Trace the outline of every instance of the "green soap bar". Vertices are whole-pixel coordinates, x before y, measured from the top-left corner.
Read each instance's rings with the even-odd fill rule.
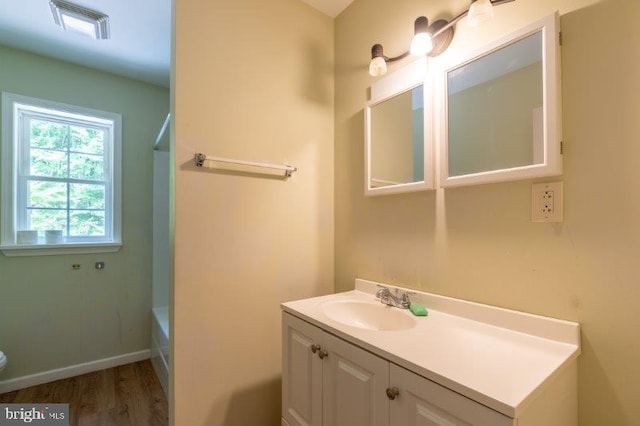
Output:
[[[417,316],[428,316],[428,312],[424,305],[420,305],[422,304],[411,303],[410,307],[409,308],[414,315]]]

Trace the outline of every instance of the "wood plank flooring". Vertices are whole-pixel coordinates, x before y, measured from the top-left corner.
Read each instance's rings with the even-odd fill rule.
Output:
[[[168,422],[168,403],[150,362],[147,360],[139,362],[40,385],[0,395],[0,403],[69,403],[70,426],[166,426]]]

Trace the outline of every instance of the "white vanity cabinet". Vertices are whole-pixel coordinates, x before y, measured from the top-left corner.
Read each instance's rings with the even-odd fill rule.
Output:
[[[283,419],[283,425],[294,426],[322,426],[322,398],[323,388],[322,384],[323,364],[318,355],[316,345],[320,345],[323,333],[320,329],[283,312],[282,354],[283,358],[282,413]]]
[[[535,315],[418,291],[413,292],[412,300],[429,308],[429,316],[415,318],[409,311],[385,306],[375,296],[380,283],[358,279],[352,291],[283,303],[283,367],[282,426],[577,426],[577,359],[580,354],[580,325],[574,322]]]
[[[283,425],[288,426],[451,426],[462,425],[495,426],[514,426],[514,420],[411,372],[287,313],[283,313],[283,396],[282,405]]]
[[[282,405],[283,425],[296,426],[346,425],[353,426],[389,426],[389,408],[386,393],[389,382],[389,366],[387,361],[325,332],[319,328],[288,314],[283,313],[283,393]]]
[[[468,426],[472,425],[495,426],[512,426],[517,424],[514,420],[431,381],[394,364],[390,364],[390,371],[391,383],[398,388],[399,394],[397,398],[390,403],[390,411],[391,425],[432,426]]]

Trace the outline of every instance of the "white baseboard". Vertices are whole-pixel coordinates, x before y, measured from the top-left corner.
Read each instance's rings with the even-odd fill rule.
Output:
[[[150,349],[140,351],[80,364],[70,366],[26,376],[0,381],[0,394],[9,392],[54,381],[115,367],[144,360],[150,358]]]

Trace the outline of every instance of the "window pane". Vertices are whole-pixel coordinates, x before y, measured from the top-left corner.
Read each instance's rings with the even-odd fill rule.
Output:
[[[70,177],[75,179],[96,180],[104,180],[104,159],[102,156],[82,154],[78,154],[70,153]]]
[[[45,148],[61,150],[67,150],[67,136],[68,126],[66,125],[48,121],[32,119],[30,122],[30,146],[36,148]]]
[[[85,153],[102,155],[104,152],[104,131],[95,129],[72,126],[70,127],[71,143],[70,148],[71,150]]]
[[[30,209],[28,211],[28,217],[31,230],[37,230],[41,231],[50,230],[63,230],[63,234],[66,235],[66,210],[52,210]]]
[[[30,149],[30,174],[36,176],[55,177],[64,178],[68,177],[67,172],[67,155],[63,152],[40,149]]]
[[[105,209],[105,189],[104,185],[80,184],[70,184],[70,207],[74,209]]]
[[[28,207],[55,208],[67,209],[67,184],[59,182],[37,181],[28,181],[28,190],[27,203]]]
[[[54,230],[63,231],[65,244],[90,241],[98,243],[112,241],[114,236],[120,236],[120,187],[112,184],[121,178],[113,173],[120,170],[120,164],[113,162],[119,160],[121,125],[121,115],[102,112],[14,95],[2,98],[8,101],[6,111],[13,111],[18,119],[7,130],[16,136],[0,142],[3,149],[6,144],[16,157],[7,167],[6,174],[11,178],[1,184],[13,189],[11,200],[7,200],[6,210],[15,214],[0,216],[2,228],[6,227],[5,220],[12,220],[10,228],[38,231],[39,237],[38,244],[44,244],[46,239],[43,231]]]
[[[105,236],[105,215],[104,211],[90,211],[76,210],[71,212],[71,217],[70,232],[71,236]]]

